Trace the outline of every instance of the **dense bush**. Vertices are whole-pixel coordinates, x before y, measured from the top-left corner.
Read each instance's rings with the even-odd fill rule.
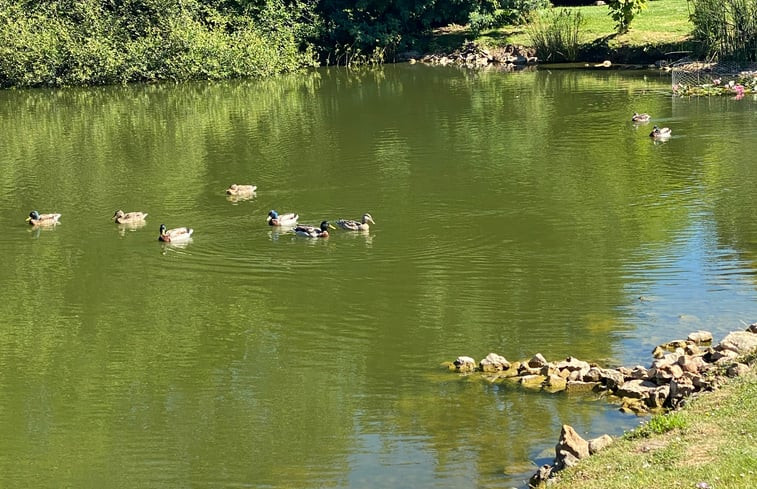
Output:
[[[479,32],[485,29],[497,27],[512,23],[521,23],[525,21],[531,13],[537,10],[546,8],[550,6],[549,0],[491,0],[487,1],[483,1],[480,6],[469,14],[468,25],[471,31],[475,33]]]
[[[314,63],[312,50],[304,42],[305,29],[300,29],[302,11],[272,0],[258,6],[233,0],[209,2],[188,0],[0,0],[0,86],[41,86],[110,84],[134,81],[206,79],[270,75],[274,73],[293,70]]]
[[[691,17],[694,28],[694,37],[701,41],[707,54],[722,59],[728,59],[740,61],[757,61],[757,0],[692,0],[694,11]]]

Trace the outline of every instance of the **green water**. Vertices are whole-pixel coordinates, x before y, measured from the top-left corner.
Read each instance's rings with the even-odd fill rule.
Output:
[[[570,355],[607,365],[650,363],[653,345],[706,328],[718,337],[756,319],[757,209],[757,100],[671,98],[669,76],[651,72],[537,71],[513,74],[399,65],[372,71],[325,70],[267,81],[0,92],[0,471],[3,488],[111,487],[396,488],[522,487],[537,465],[549,461],[562,423],[571,424],[586,437],[619,433],[640,421],[591,396],[552,395],[460,377],[438,367],[462,354],[479,359],[493,351],[515,361],[540,352],[553,361]],[[327,240],[308,240],[266,226],[268,210],[297,211],[305,224],[371,214],[377,222],[366,235],[335,231]],[[159,224],[194,227],[192,243],[168,247],[157,242]],[[647,136],[652,127],[631,125],[633,111],[652,113],[656,123],[672,128],[672,139],[657,145]],[[124,230],[109,219],[116,209],[149,212],[145,227]],[[33,230],[23,220],[33,210],[62,213],[60,226]],[[230,183],[258,185],[254,199],[231,202],[223,192]]]

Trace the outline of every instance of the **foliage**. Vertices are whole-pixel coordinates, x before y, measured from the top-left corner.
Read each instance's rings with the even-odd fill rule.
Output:
[[[580,11],[567,9],[551,9],[538,12],[532,16],[531,22],[527,29],[528,35],[540,59],[555,61],[576,61],[580,45],[579,35],[581,27],[584,23],[584,18]]]
[[[666,433],[675,429],[682,429],[688,426],[688,424],[684,417],[677,411],[653,416],[649,421],[633,431],[626,433],[625,437],[628,439],[648,438],[653,435],[657,435]]]
[[[608,0],[607,4],[610,10],[609,14],[615,22],[615,28],[617,33],[622,34],[628,32],[631,23],[636,16],[642,11],[646,9],[648,0]]]
[[[217,0],[218,9],[199,0],[168,1],[163,0],[49,0],[34,2],[20,0],[0,0],[0,86],[44,86],[109,84],[136,81],[208,79],[271,75],[313,64],[313,53],[304,40],[300,10],[289,8],[279,1],[271,0],[258,7],[248,5],[229,8]]]
[[[530,14],[536,10],[548,8],[550,4],[549,0],[490,0],[481,2],[480,6],[469,14],[468,25],[472,33],[477,34],[486,29],[502,26],[508,24],[519,24],[526,21]]]
[[[757,61],[757,0],[692,0],[694,11],[691,15],[691,19],[694,25],[694,36],[702,42],[707,53],[711,56],[722,59],[730,59],[740,61]]]

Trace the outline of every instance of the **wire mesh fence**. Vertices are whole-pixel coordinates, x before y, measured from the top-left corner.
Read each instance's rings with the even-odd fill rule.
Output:
[[[757,93],[757,64],[748,65],[730,62],[700,61],[688,59],[683,59],[671,65],[672,83],[672,89],[675,94],[682,95],[729,95],[742,96],[746,93]]]

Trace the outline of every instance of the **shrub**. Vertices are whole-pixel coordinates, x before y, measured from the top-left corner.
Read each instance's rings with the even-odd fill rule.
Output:
[[[552,61],[576,61],[580,45],[579,38],[580,30],[585,21],[580,11],[564,9],[550,9],[535,13],[529,26],[527,32],[532,44],[537,52],[537,56],[541,59]]]
[[[757,61],[757,0],[692,0],[694,11],[691,17],[694,28],[694,37],[702,42],[706,54],[721,59],[729,59],[737,61]]]

